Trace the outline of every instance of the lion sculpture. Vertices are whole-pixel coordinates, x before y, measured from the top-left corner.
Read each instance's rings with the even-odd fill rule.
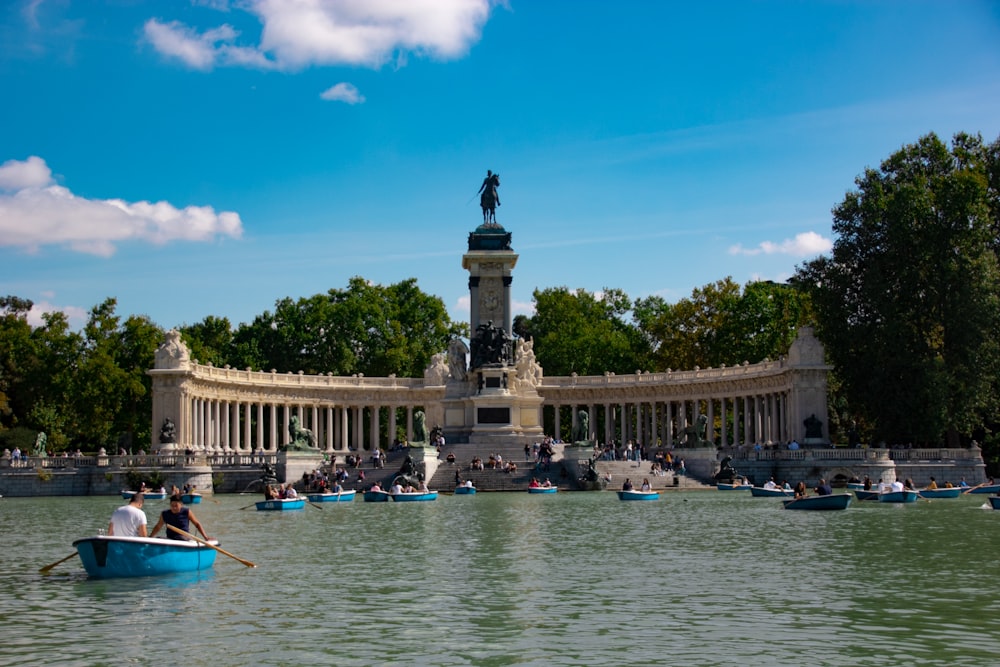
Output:
[[[289,431],[290,441],[286,447],[286,451],[307,451],[316,448],[315,441],[315,437],[312,431],[306,428],[301,427],[298,416],[293,415],[290,419],[288,429]]]

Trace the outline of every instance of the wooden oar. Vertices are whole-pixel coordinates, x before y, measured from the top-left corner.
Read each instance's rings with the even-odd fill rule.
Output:
[[[54,568],[60,564],[69,560],[78,555],[75,551],[74,553],[70,555],[44,567],[40,568],[39,573],[46,574]]]
[[[961,493],[964,495],[976,489],[986,485],[988,483],[984,482],[972,487],[971,487]]]
[[[306,502],[310,505],[320,510],[324,508],[320,505],[315,503],[310,500],[306,499]]]
[[[229,552],[205,540],[201,539],[190,533],[169,524],[166,524],[167,528],[176,532],[203,545],[211,548],[237,561],[250,568],[254,568],[257,566],[250,561],[240,558]]]
[[[240,511],[248,509],[256,506],[256,502],[252,504],[244,507],[239,508]]]

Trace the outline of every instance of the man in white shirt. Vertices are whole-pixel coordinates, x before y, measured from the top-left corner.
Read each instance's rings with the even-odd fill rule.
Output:
[[[145,496],[141,493],[137,493],[132,496],[129,503],[116,509],[112,514],[107,531],[108,535],[128,537],[147,537],[147,518],[142,509]]]

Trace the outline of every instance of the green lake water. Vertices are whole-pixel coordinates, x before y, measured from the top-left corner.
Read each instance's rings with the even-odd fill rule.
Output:
[[[0,665],[620,665],[628,663],[675,665],[1000,665],[1000,512],[984,509],[985,495],[899,506],[856,502],[842,512],[796,512],[780,509],[779,499],[752,499],[747,492],[700,491],[663,494],[658,502],[620,502],[614,493],[442,495],[435,503],[331,504],[283,513],[239,509],[259,499],[255,495],[211,497],[192,509],[223,548],[258,565],[252,570],[220,554],[213,570],[197,574],[126,580],[89,581],[76,558],[41,576],[37,569],[74,552],[70,542],[103,528],[120,498],[0,499],[0,541],[5,559],[0,572]],[[166,501],[147,501],[145,508],[151,524]]]

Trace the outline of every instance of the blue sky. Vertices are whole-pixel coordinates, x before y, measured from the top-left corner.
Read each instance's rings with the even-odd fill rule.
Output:
[[[511,233],[518,260],[512,289],[516,312],[529,312],[534,288],[621,288],[634,298],[657,294],[673,302],[721,278],[786,280],[798,264],[830,250],[831,212],[863,170],[931,131],[946,139],[959,130],[1000,137],[1000,4],[993,2],[739,2],[391,0],[22,0],[0,6],[0,292],[32,299],[41,310],[65,310],[78,327],[95,304],[115,296],[119,315],[144,314],[166,328],[200,321],[211,314],[246,323],[284,297],[300,298],[345,286],[352,275],[386,285],[414,276],[423,292],[441,296],[454,319],[468,320],[467,274],[460,266],[468,235],[482,220],[475,194],[488,168],[501,174],[499,221]]]

